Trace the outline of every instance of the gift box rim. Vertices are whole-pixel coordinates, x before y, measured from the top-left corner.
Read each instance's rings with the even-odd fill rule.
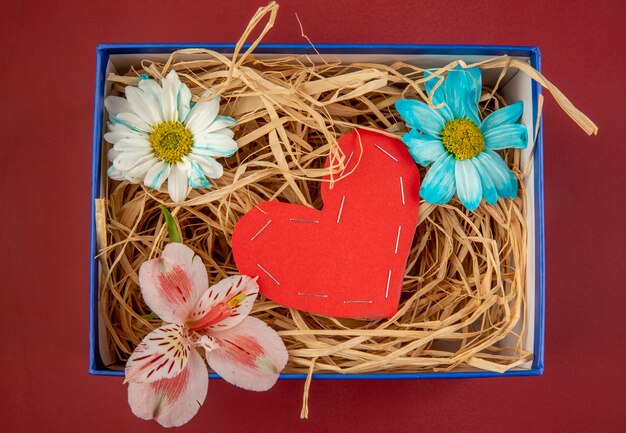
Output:
[[[100,195],[100,186],[104,93],[106,78],[105,74],[109,56],[116,54],[144,54],[167,53],[182,49],[195,48],[207,49],[222,52],[232,52],[236,46],[232,43],[107,43],[97,45],[94,105],[94,123],[92,149],[92,183],[91,206],[90,261],[89,362],[88,373],[94,375],[123,377],[124,371],[107,368],[100,359],[98,329],[98,293],[99,287],[96,237],[95,201]],[[512,370],[502,373],[483,371],[389,372],[357,374],[327,373],[312,374],[314,379],[409,379],[432,378],[464,378],[534,376],[543,374],[545,321],[545,245],[544,222],[543,169],[543,121],[540,117],[534,151],[535,219],[535,322],[532,365],[528,370]],[[259,44],[255,49],[255,53],[287,54],[419,54],[468,56],[473,55],[497,56],[504,55],[529,57],[531,66],[541,72],[541,55],[539,46],[476,45],[400,44],[317,44],[314,49],[310,44],[288,43]],[[532,80],[532,100],[533,124],[537,123],[538,100],[541,93],[541,86]],[[280,379],[305,379],[307,374],[293,373],[282,373]],[[211,373],[210,378],[219,378],[217,374]]]

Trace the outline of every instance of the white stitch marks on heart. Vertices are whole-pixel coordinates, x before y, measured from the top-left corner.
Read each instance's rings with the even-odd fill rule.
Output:
[[[257,263],[257,266],[264,272],[278,285],[280,285],[279,281],[262,266],[261,265]]]
[[[289,219],[291,222],[306,223],[311,223],[318,224],[321,222],[318,220],[311,220],[303,219],[291,218]]]
[[[319,298],[328,298],[328,295],[326,294],[308,293],[299,292],[297,294],[300,296],[321,297]]]
[[[384,153],[389,157],[396,162],[399,162],[399,160],[377,144],[374,144],[375,147]]]
[[[346,196],[344,195],[342,198],[342,199],[336,223],[339,224],[342,214],[344,206],[344,204]]]
[[[398,228],[397,237],[396,241],[394,254],[398,255],[399,239],[400,241],[401,230],[402,226],[400,225]]]
[[[340,173],[340,174],[338,175],[343,176],[343,174],[347,168],[351,160],[354,153],[352,150],[348,158],[347,159],[343,169]]]
[[[262,232],[265,230],[272,221],[271,219],[262,227],[261,228],[250,240],[250,241],[254,241],[261,233]]]
[[[346,304],[364,303],[371,304],[372,302],[372,300],[344,300],[343,303]]]
[[[405,197],[404,188],[403,179],[401,175],[400,178],[400,186],[401,190],[402,204],[404,206],[406,205],[405,201]]]
[[[387,287],[386,285],[385,297],[387,300],[389,293],[390,281],[392,272],[391,268],[388,272]]]

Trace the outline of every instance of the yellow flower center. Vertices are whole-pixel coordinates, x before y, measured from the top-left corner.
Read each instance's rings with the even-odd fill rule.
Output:
[[[150,142],[155,156],[164,162],[173,163],[181,161],[183,156],[185,156],[191,152],[193,141],[193,137],[191,131],[185,127],[182,123],[174,121],[167,121],[159,124],[153,127],[153,130],[149,137]]]
[[[466,160],[474,157],[484,150],[484,138],[479,128],[471,120],[460,118],[447,122],[441,132],[441,139],[444,146],[457,160]]]

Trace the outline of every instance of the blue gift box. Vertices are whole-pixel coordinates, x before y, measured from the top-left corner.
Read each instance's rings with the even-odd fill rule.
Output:
[[[524,339],[527,350],[532,351],[533,359],[531,363],[503,373],[464,369],[460,371],[407,373],[332,374],[313,374],[316,379],[405,379],[428,378],[468,378],[502,376],[520,376],[541,375],[543,371],[545,303],[545,258],[543,192],[543,146],[541,118],[538,131],[534,131],[537,120],[541,87],[524,75],[519,73],[508,80],[510,102],[520,99],[524,100],[526,108],[521,122],[529,127],[530,137],[536,136],[534,149],[528,149],[522,159],[532,164],[530,182],[526,185],[529,203],[527,222],[529,233],[528,239],[527,314],[529,325]],[[107,44],[98,46],[96,67],[92,169],[92,198],[90,286],[89,359],[89,374],[106,376],[124,376],[123,370],[107,367],[105,360],[104,330],[100,327],[98,315],[99,265],[97,258],[96,225],[96,199],[101,197],[102,168],[105,161],[103,153],[103,137],[105,125],[104,100],[107,93],[106,77],[109,70],[117,68],[123,69],[143,58],[164,58],[173,51],[190,48],[202,48],[224,53],[232,53],[235,44],[199,44]],[[392,62],[398,60],[419,59],[420,67],[438,67],[458,59],[471,63],[499,56],[507,55],[527,62],[536,69],[540,70],[540,52],[538,47],[508,46],[448,45],[380,45],[326,44],[316,45],[315,50],[309,44],[261,44],[255,50],[255,54],[272,55],[313,55],[317,54],[362,61]],[[282,379],[305,379],[305,374],[281,374]],[[534,158],[529,157],[534,151]]]

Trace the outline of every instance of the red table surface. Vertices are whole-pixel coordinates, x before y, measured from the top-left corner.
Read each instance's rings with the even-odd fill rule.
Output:
[[[454,380],[315,381],[311,389],[309,420],[299,420],[303,381],[280,381],[271,391],[259,394],[241,390],[219,380],[211,381],[208,396],[199,414],[180,431],[233,432],[307,431],[484,432],[625,431],[622,360],[626,357],[626,238],[625,221],[626,159],[624,87],[626,26],[625,8],[621,1],[519,2],[371,1],[283,2],[276,26],[265,42],[304,42],[295,13],[299,16],[308,37],[315,42],[474,44],[540,45],[544,74],[600,126],[599,136],[588,138],[547,95],[544,113],[547,274],[546,369],[543,377]],[[87,375],[88,292],[92,111],[96,44],[108,42],[235,42],[261,1],[104,1],[99,3],[7,0],[0,8],[0,78],[0,264],[2,278],[0,412],[0,429],[4,432],[69,432],[156,431],[159,425],[134,418],[129,409],[121,379]]]

